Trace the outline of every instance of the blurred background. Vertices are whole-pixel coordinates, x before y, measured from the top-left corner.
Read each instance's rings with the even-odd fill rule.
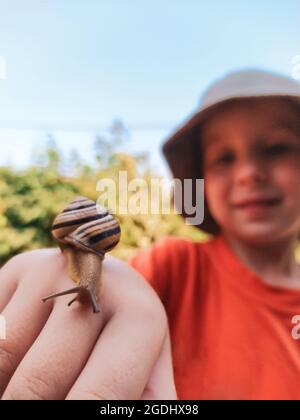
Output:
[[[28,249],[55,246],[50,234],[50,228],[53,218],[74,195],[81,194],[97,200],[96,181],[102,177],[116,178],[119,170],[127,170],[130,178],[141,176],[148,182],[152,176],[171,178],[160,151],[162,142],[196,109],[200,96],[209,84],[229,71],[250,67],[277,71],[300,80],[300,2],[296,0],[273,0],[245,2],[213,0],[205,3],[198,0],[32,0],[0,0],[0,266],[12,256]],[[128,258],[138,248],[147,246],[162,236],[179,235],[201,240],[207,237],[204,233],[184,224],[179,215],[120,216],[123,234],[121,243],[114,252],[121,258]]]

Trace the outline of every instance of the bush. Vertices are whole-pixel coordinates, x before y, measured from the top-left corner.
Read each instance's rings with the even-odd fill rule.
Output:
[[[23,171],[17,171],[7,167],[0,169],[0,266],[13,256],[27,250],[48,247],[56,247],[57,245],[51,234],[51,227],[54,217],[65,207],[67,203],[77,195],[82,195],[96,201],[98,197],[96,186],[98,180],[102,178],[113,178],[117,183],[119,171],[127,171],[128,180],[137,177],[141,177],[149,184],[152,175],[147,164],[147,159],[144,155],[135,157],[122,153],[114,153],[103,140],[97,140],[99,158],[96,167],[91,167],[81,163],[76,157],[76,164],[71,176],[64,175],[62,158],[56,148],[52,146],[45,151],[45,155],[41,165],[33,165]],[[175,235],[189,237],[195,240],[202,240],[207,236],[197,229],[186,225],[180,216],[176,214],[166,215],[116,215],[121,223],[122,235],[121,242],[112,253],[121,258],[125,259],[131,256],[137,248],[148,246],[161,237],[167,235]]]

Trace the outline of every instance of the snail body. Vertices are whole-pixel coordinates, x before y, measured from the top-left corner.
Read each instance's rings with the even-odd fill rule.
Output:
[[[66,254],[68,263],[68,272],[69,276],[77,286],[68,290],[50,295],[43,299],[44,302],[50,299],[68,294],[77,293],[77,296],[69,302],[70,306],[74,301],[78,301],[82,303],[91,302],[94,313],[100,312],[100,307],[98,303],[98,298],[102,283],[102,265],[105,254],[114,248],[119,243],[121,232],[119,222],[103,207],[84,197],[76,197],[54,220],[52,228],[52,233],[59,245],[62,252]]]

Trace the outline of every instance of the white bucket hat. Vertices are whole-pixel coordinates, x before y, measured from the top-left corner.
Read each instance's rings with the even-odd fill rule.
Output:
[[[201,99],[199,109],[170,136],[163,144],[162,150],[174,177],[181,180],[183,185],[183,179],[203,179],[203,175],[199,144],[201,140],[200,131],[201,125],[206,117],[213,111],[222,104],[226,102],[244,98],[279,97],[290,98],[297,102],[299,106],[299,121],[300,119],[300,84],[293,79],[282,75],[266,71],[258,70],[243,70],[241,71],[233,72],[218,80],[205,91]],[[198,228],[210,234],[216,234],[221,230],[210,213],[206,203],[204,203],[204,220]],[[192,196],[184,198],[191,201],[195,206],[195,190],[187,193]],[[184,206],[182,202],[182,217],[192,217],[184,213]]]

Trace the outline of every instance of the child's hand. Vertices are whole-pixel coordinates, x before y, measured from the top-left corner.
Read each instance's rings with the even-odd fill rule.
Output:
[[[166,314],[156,294],[141,276],[126,264],[110,256],[105,257],[103,268],[103,287],[100,299],[101,310],[100,314],[94,314],[90,305],[83,306],[76,302],[70,307],[66,306],[71,296],[58,297],[55,301],[45,303],[41,301],[42,297],[72,286],[72,282],[67,275],[66,258],[59,250],[48,249],[24,253],[10,260],[0,271],[0,310],[6,321],[6,340],[0,340],[0,395],[5,399],[175,399],[176,395],[173,378],[169,337]]]

